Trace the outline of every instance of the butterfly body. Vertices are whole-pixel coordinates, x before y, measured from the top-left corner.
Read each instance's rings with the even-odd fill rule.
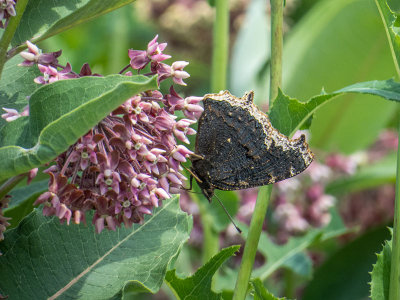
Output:
[[[305,170],[312,161],[313,155],[306,144],[304,135],[297,139],[292,140],[283,135],[273,128],[267,116],[253,104],[253,92],[246,93],[242,98],[237,98],[226,91],[218,94],[206,94],[203,101],[204,110],[199,120],[198,131],[196,138],[195,154],[192,158],[192,172],[207,199],[211,201],[215,189],[224,190],[236,190],[265,185],[280,181],[296,175]]]

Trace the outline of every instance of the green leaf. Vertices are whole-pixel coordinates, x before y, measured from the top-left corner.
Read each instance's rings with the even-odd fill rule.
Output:
[[[102,15],[132,2],[134,0],[71,0],[67,2],[63,1],[41,0],[30,0],[12,41],[12,47],[18,46],[28,40],[35,42],[43,40],[51,36],[59,33]]]
[[[314,278],[304,290],[303,299],[308,300],[338,300],[362,300],[367,299],[369,292],[369,288],[368,283],[370,279],[368,272],[372,270],[372,265],[376,260],[375,253],[380,250],[382,244],[385,239],[390,238],[387,228],[384,226],[365,233],[355,240],[349,243],[326,260],[314,273]]]
[[[20,223],[18,228],[5,232],[5,240],[0,243],[0,250],[3,254],[0,258],[0,294],[9,295],[9,299],[46,299],[52,296],[58,295],[64,299],[104,299],[112,297],[120,292],[127,282],[136,281],[153,293],[157,292],[163,281],[166,271],[178,254],[184,242],[188,239],[192,224],[192,218],[180,210],[178,196],[172,199],[164,200],[163,205],[153,211],[153,215],[147,217],[143,225],[135,224],[131,229],[119,228],[115,232],[106,230],[96,235],[94,225],[61,225],[57,218],[44,217],[37,209]]]
[[[324,104],[329,100],[336,96],[335,94],[323,95],[316,96],[312,98],[306,103],[301,102],[298,100],[285,95],[279,89],[277,98],[274,101],[269,113],[269,117],[274,128],[278,129],[282,133],[289,136],[294,134],[313,114],[320,106]]]
[[[384,81],[371,81],[354,84],[334,92],[328,94],[324,92],[320,95],[315,96],[306,102],[301,102],[297,99],[291,98],[285,95],[280,90],[271,108],[269,115],[272,125],[281,132],[286,135],[291,135],[303,125],[313,114],[319,108],[333,98],[346,93],[357,93],[374,95],[379,96],[385,99],[400,102],[400,83],[394,81],[391,79]]]
[[[215,273],[222,264],[225,261],[239,250],[240,246],[232,246],[224,249],[210,259],[205,265],[198,269],[194,275],[183,279],[176,276],[175,270],[168,271],[165,277],[165,280],[167,284],[173,291],[177,299],[200,299],[198,300],[207,299],[211,300],[214,299],[222,299],[222,295],[211,290],[211,285],[212,279]]]
[[[370,296],[372,300],[385,300],[389,299],[389,293],[390,277],[391,267],[392,245],[392,239],[384,243],[382,251],[377,255],[377,262],[373,265],[373,269],[371,273],[371,280],[370,285],[371,287]],[[390,234],[393,234],[392,229]]]
[[[133,95],[146,90],[157,89],[156,77],[111,75],[106,77],[84,77],[76,79],[62,80],[43,86],[34,92],[29,101],[30,109],[30,116],[18,119],[24,127],[18,127],[12,122],[2,128],[0,134],[9,137],[9,139],[1,139],[0,162],[2,169],[0,180],[22,173],[49,161],[66,150],[72,144],[116,108]]]
[[[283,300],[287,299],[285,297],[281,298],[276,297],[267,290],[260,279],[258,278],[254,278],[256,279],[251,279],[250,282],[254,290],[254,299],[257,300]]]
[[[9,205],[9,207],[4,210],[4,216],[12,218],[9,222],[12,224],[7,228],[10,229],[16,227],[23,218],[30,213],[34,209],[33,204],[36,200],[39,195],[48,189],[49,180],[43,180],[38,182],[34,182],[29,185],[13,189],[9,194],[11,198]]]
[[[319,92],[322,87],[330,91],[336,90],[355,82],[360,82],[374,79],[391,78],[396,74],[382,22],[375,4],[371,1],[357,0],[324,0],[317,3],[300,22],[296,24],[285,41],[283,58],[284,64],[283,90],[287,94],[300,99],[308,99]],[[363,149],[375,141],[377,136],[381,131],[395,115],[397,108],[393,103],[378,101],[381,99],[352,94],[328,103],[316,112],[311,128],[311,146],[327,151],[338,151],[349,153]]]
[[[393,58],[397,71],[399,77],[400,75],[400,26],[399,22],[400,18],[400,13],[392,11],[388,4],[386,0],[374,0],[377,6],[383,22],[386,32],[392,53]]]

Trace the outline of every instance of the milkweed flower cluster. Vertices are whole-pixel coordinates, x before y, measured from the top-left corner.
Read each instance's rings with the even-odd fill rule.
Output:
[[[169,198],[171,194],[180,192],[183,179],[181,164],[193,153],[176,140],[189,144],[187,136],[197,133],[190,126],[196,122],[204,109],[198,104],[203,98],[194,96],[183,98],[171,86],[169,94],[163,95],[158,89],[134,95],[93,128],[66,151],[55,159],[55,163],[44,171],[50,175],[49,189],[36,200],[35,204],[43,204],[43,215],[56,215],[63,222],[70,223],[71,218],[75,223],[85,222],[85,211],[94,210],[93,222],[98,233],[105,228],[114,230],[122,224],[128,227],[135,223],[142,222],[144,215],[152,213],[152,209],[159,206],[163,199]],[[156,36],[148,45],[147,50],[129,50],[130,64],[123,71],[130,67],[138,72],[150,64],[150,75],[158,74],[159,82],[171,77],[175,83],[185,85],[182,80],[188,78],[189,74],[182,69],[188,62],[174,62],[168,75],[166,64],[161,62],[171,57],[163,53],[167,43],[158,44]],[[84,65],[79,74],[73,72],[70,65],[59,66],[57,60],[61,52],[48,53],[42,54],[37,47],[28,42],[28,50],[20,55],[26,60],[21,65],[29,65],[36,62],[42,74],[34,80],[40,84],[47,84],[58,80],[88,76],[101,76],[92,73],[88,65]],[[182,111],[185,117],[180,120],[173,114],[177,111]],[[130,70],[125,75],[133,75]]]

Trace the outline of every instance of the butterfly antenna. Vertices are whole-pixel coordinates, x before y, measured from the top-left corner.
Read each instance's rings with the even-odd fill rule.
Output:
[[[235,223],[232,217],[220,199],[215,193],[214,195],[217,199],[219,203],[227,215],[233,225],[239,233],[240,235],[242,232],[242,231]]]

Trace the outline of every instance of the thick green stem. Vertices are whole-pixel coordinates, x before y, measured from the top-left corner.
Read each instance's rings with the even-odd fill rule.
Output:
[[[399,143],[397,155],[396,192],[395,200],[394,217],[393,233],[392,242],[392,249],[391,264],[390,279],[389,296],[389,300],[396,300],[400,299],[400,245],[399,246],[400,238],[400,225],[399,221],[400,213],[400,193],[400,145]],[[399,123],[399,137],[400,135],[400,121]]]
[[[227,69],[229,54],[229,0],[216,0],[215,6],[216,10],[215,17],[214,28],[213,49],[211,83],[211,92],[218,92],[226,89],[227,75]]]
[[[214,25],[213,49],[211,83],[211,92],[218,92],[226,89],[227,67],[229,52],[229,0],[216,0],[215,6],[216,10]],[[219,251],[219,237],[218,232],[215,231],[212,225],[212,219],[204,205],[198,202],[200,212],[202,219],[203,230],[204,234],[203,251],[203,262],[206,262]]]
[[[258,246],[259,239],[261,234],[263,224],[272,192],[272,187],[271,185],[265,186],[260,189],[251,222],[245,246],[233,297],[234,300],[242,300],[246,298],[247,290]],[[283,5],[282,0],[271,0],[271,62],[270,95],[270,101],[275,98],[278,92],[278,89],[282,82],[282,59],[283,37],[282,31],[283,23]]]
[[[283,41],[283,5],[282,0],[271,0],[271,52],[270,91],[270,102],[272,102],[276,97],[278,93],[278,89],[282,84],[282,63]]]
[[[1,77],[2,71],[6,62],[7,58],[7,51],[10,43],[12,39],[19,24],[26,7],[27,4],[29,0],[19,0],[17,3],[15,8],[16,12],[16,16],[10,18],[9,22],[6,29],[5,30],[0,41],[0,79]]]
[[[272,189],[271,185],[261,187],[258,196],[253,215],[251,221],[249,231],[247,237],[242,259],[236,284],[234,293],[233,300],[242,300],[246,298],[247,289],[253,266],[258,246],[259,239],[261,234],[263,224],[268,206]]]

